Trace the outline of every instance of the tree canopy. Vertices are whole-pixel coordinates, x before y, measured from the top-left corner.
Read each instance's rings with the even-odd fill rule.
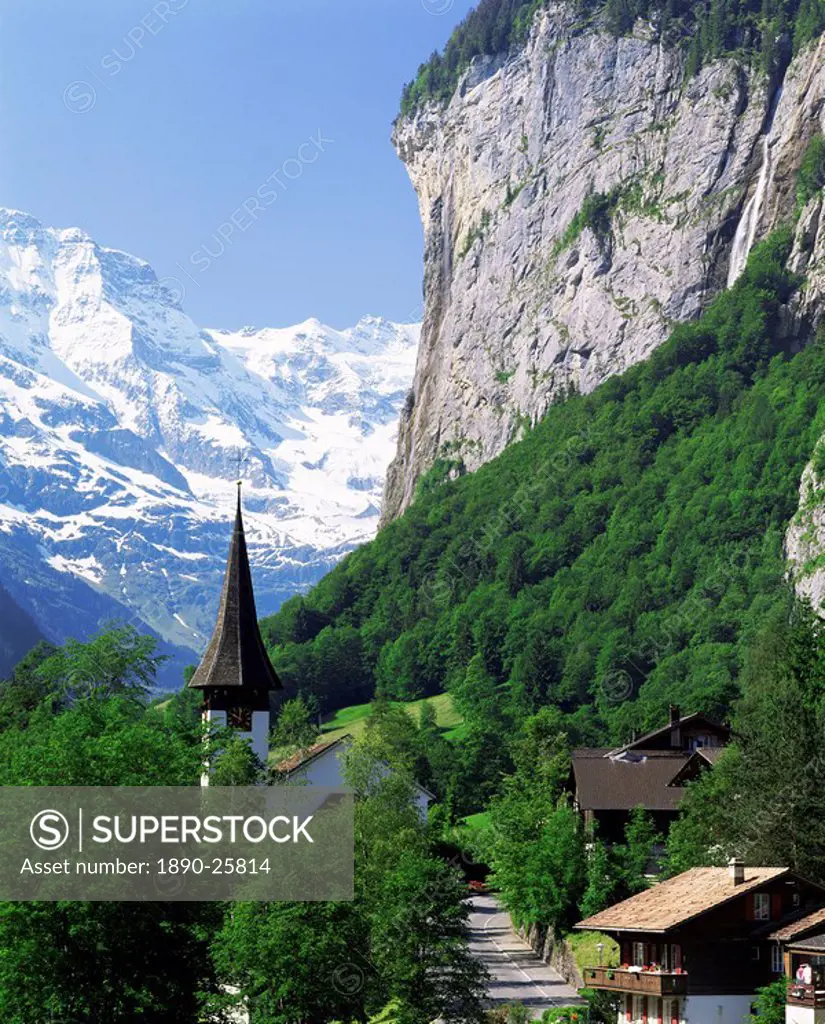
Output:
[[[36,1020],[70,1020],[79,1024],[132,1024],[136,1019],[152,1024],[198,1024],[202,994],[217,987],[207,940],[221,922],[219,904],[160,903],[29,902],[0,904],[0,1018],[13,1024]],[[155,663],[154,642],[124,627],[105,631],[87,643],[72,642],[59,649],[42,646],[25,659],[0,690],[0,784],[58,786],[197,785],[204,753],[199,726],[151,707],[144,697]]]

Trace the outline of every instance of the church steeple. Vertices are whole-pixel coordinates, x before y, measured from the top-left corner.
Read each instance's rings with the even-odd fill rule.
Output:
[[[204,693],[204,714],[207,719],[248,733],[256,753],[264,761],[268,750],[269,713],[269,693],[283,688],[268,657],[259,629],[241,509],[241,486],[239,482],[236,516],[215,628],[199,666],[188,685]]]

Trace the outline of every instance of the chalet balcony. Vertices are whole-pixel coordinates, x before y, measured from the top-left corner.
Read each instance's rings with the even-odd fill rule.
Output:
[[[583,975],[585,987],[628,993],[663,997],[682,995],[687,992],[687,974],[683,971],[677,972],[638,968],[598,966],[584,968]]]
[[[817,1009],[825,1008],[825,988],[812,984],[804,984],[791,981],[788,988],[786,1004]]]

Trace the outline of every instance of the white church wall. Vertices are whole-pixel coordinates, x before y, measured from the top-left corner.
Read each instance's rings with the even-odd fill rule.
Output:
[[[322,752],[310,760],[307,764],[296,769],[290,776],[292,780],[303,780],[309,785],[329,787],[342,787],[346,785],[343,773],[343,759],[347,749],[342,743]],[[421,787],[416,785],[415,790],[415,802],[421,816],[426,818],[431,797]],[[381,770],[385,775],[391,772],[390,766],[383,766]]]

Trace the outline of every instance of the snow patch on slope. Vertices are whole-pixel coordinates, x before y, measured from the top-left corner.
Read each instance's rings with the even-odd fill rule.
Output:
[[[79,229],[48,229],[27,214],[0,208],[0,571],[12,594],[54,640],[96,628],[101,607],[155,629],[167,642],[197,653],[211,629],[226,549],[239,465],[244,479],[249,538],[261,614],[273,611],[283,599],[313,583],[346,552],[376,531],[385,469],[393,451],[399,412],[413,376],[419,328],[367,316],[354,327],[338,331],[311,319],[293,327],[227,331],[198,328],[144,260],[100,245]],[[78,580],[94,593],[94,620],[76,605]],[[51,592],[47,616],[31,586],[41,570]],[[59,596],[61,577],[72,577],[72,601],[63,608]]]

